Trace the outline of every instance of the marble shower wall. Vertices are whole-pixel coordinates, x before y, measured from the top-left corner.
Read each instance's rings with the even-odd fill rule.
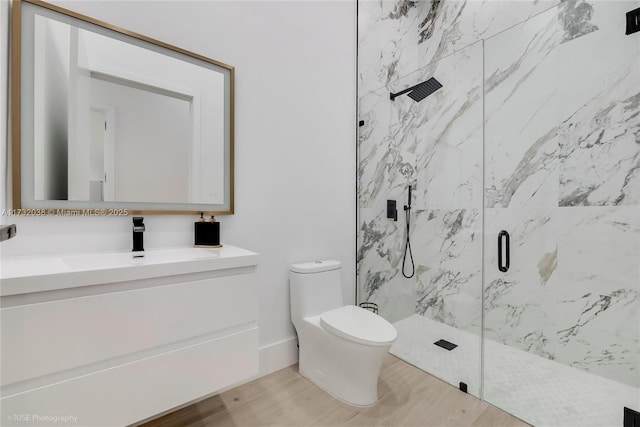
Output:
[[[366,124],[359,128],[358,213],[358,300],[378,302],[381,314],[394,322],[415,313],[480,335],[482,314],[482,276],[484,271],[486,338],[638,387],[640,383],[640,69],[640,35],[624,36],[624,13],[640,6],[640,1],[555,0],[551,1],[359,1],[359,117]],[[414,185],[411,240],[417,274],[410,280],[401,275],[405,235],[406,186]],[[390,101],[388,95],[434,76],[444,87],[417,104],[405,95]],[[496,270],[496,235],[503,228],[511,233],[511,269],[505,274]],[[398,200],[398,222],[386,218],[386,199]]]
[[[558,4],[561,0],[433,0],[358,0],[358,54],[359,92],[361,96],[387,85],[391,84],[399,78],[483,39],[487,39],[533,16]],[[580,0],[569,0],[574,3]]]
[[[379,303],[381,314],[394,322],[418,311],[454,326],[480,332],[481,304],[482,149],[482,43],[477,43],[395,82],[390,89],[394,92],[435,76],[442,88],[418,103],[403,95],[390,102],[388,89],[377,90],[360,99],[360,118],[366,124],[360,128],[359,149],[359,208],[358,275],[360,299]],[[406,232],[405,206],[408,185],[412,185],[412,250],[416,271],[414,279],[407,279],[401,275]],[[386,199],[397,200],[398,222],[386,218]],[[410,261],[407,255],[405,271],[410,272]]]
[[[639,1],[594,1],[581,3],[587,12],[569,19],[572,4],[565,2],[485,41],[485,266],[485,337],[637,388],[640,384],[640,174],[640,37],[625,35],[621,19],[627,11],[640,7]],[[511,233],[511,268],[507,274],[497,271],[495,235],[503,228]]]

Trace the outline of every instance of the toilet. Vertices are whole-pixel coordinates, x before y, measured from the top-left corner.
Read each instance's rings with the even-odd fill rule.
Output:
[[[397,337],[397,331],[388,321],[372,312],[353,305],[344,305],[341,284],[341,265],[339,261],[327,260],[290,265],[291,318],[298,336],[299,350],[299,372],[317,386],[345,403],[356,406],[372,406],[378,401],[377,384],[380,370],[384,359],[390,347]]]

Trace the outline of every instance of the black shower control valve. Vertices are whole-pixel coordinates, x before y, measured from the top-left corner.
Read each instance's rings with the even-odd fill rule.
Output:
[[[387,218],[392,219],[397,222],[397,214],[396,201],[394,200],[387,200]]]
[[[624,407],[623,423],[623,427],[636,427],[640,426],[640,413],[627,407]]]
[[[640,8],[638,8],[626,13],[626,36],[640,31]]]

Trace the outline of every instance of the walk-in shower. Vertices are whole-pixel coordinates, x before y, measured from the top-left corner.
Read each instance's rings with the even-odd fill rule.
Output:
[[[620,426],[640,408],[640,61],[640,33],[625,35],[625,13],[640,7],[640,1],[604,1],[542,2],[359,2],[360,119],[366,123],[358,129],[358,302],[376,303],[380,314],[394,324],[399,334],[391,353],[457,387],[464,383],[468,392],[533,424],[552,426]],[[386,217],[387,200],[405,200],[408,185],[413,186],[410,235],[416,269],[412,278],[403,277],[404,223]]]

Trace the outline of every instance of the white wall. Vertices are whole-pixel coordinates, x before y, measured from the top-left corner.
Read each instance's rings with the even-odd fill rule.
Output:
[[[268,347],[295,336],[289,316],[288,265],[295,262],[334,257],[343,262],[344,296],[351,303],[355,298],[355,183],[356,177],[355,118],[355,9],[353,1],[248,2],[114,1],[73,2],[52,1],[56,4],[236,66],[235,215],[220,218],[223,242],[259,252],[260,320],[260,343],[270,355],[278,354],[278,346]],[[70,251],[85,252],[119,249],[126,250],[131,247],[131,218],[80,218],[76,217],[18,218],[1,217],[2,223],[18,223],[18,237],[2,244],[2,256]],[[194,216],[146,216],[145,248],[192,244]],[[2,133],[3,177],[7,141]],[[6,40],[6,26],[3,20],[1,40]],[[6,67],[6,55],[2,56],[1,70]],[[7,113],[3,97],[2,121]],[[284,347],[296,349],[291,340]],[[4,0],[0,0],[2,11],[7,7]]]

